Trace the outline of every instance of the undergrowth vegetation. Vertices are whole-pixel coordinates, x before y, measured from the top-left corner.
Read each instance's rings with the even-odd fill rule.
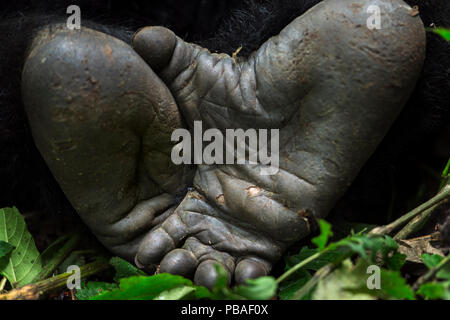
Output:
[[[212,291],[193,284],[191,280],[179,276],[167,274],[148,275],[128,262],[117,257],[107,257],[87,251],[74,251],[80,238],[78,234],[64,236],[51,245],[44,252],[39,253],[23,218],[16,208],[5,208],[0,210],[0,274],[4,277],[0,282],[0,299],[38,299],[55,291],[70,292],[71,299],[88,300],[198,300],[202,299],[253,300],[278,299],[283,300],[317,299],[441,299],[450,300],[450,258],[432,246],[433,236],[425,237],[415,251],[411,252],[412,242],[406,244],[409,250],[405,250],[405,241],[385,234],[404,226],[398,234],[408,230],[409,222],[420,217],[450,199],[450,159],[442,174],[442,185],[436,197],[388,225],[354,233],[335,241],[329,241],[333,235],[332,226],[324,220],[318,220],[320,232],[307,246],[302,247],[298,254],[285,256],[285,272],[277,278],[270,276],[250,280],[244,285],[229,287],[225,270],[217,266],[218,280]],[[422,264],[425,268],[424,273],[414,279],[405,268],[409,262]],[[90,280],[103,273],[108,273],[109,281]],[[423,241],[428,242],[430,253],[422,253]],[[87,254],[91,254],[91,262],[87,263]],[[76,287],[78,281],[79,288],[70,289],[72,284]]]

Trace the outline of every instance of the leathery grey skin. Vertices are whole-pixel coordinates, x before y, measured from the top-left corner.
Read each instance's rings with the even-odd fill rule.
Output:
[[[246,60],[215,53],[183,41],[162,26],[141,29],[133,38],[133,47],[142,59],[119,40],[88,29],[75,32],[56,27],[40,33],[32,47],[24,68],[22,84],[24,102],[37,146],[72,204],[102,242],[114,252],[130,259],[134,257],[138,266],[153,271],[160,264],[160,271],[194,277],[195,283],[212,287],[217,276],[214,264],[221,264],[238,283],[267,274],[287,247],[310,233],[312,219],[324,217],[342,195],[381,140],[412,92],[425,56],[425,32],[420,17],[411,15],[411,8],[400,0],[328,0],[320,3],[288,25],[279,35],[270,39]],[[192,168],[184,166],[175,167],[170,161],[170,131],[182,126],[177,106],[189,129],[197,119],[203,122],[204,128],[280,129],[280,170],[276,175],[260,176],[260,165],[198,165],[195,173],[194,188],[175,209],[175,195],[192,180]],[[369,5],[377,5],[381,10],[381,29],[369,30],[366,25]]]
[[[206,49],[185,42],[163,27],[149,27],[141,30],[133,37],[133,47],[149,64],[169,87],[188,125],[192,128],[194,121],[200,120],[206,128],[280,128],[280,172],[271,176],[260,175],[260,165],[231,165],[199,166],[194,181],[196,191],[190,193],[172,215],[143,239],[136,259],[144,266],[163,260],[162,272],[172,272],[182,262],[186,269],[196,269],[195,281],[210,287],[214,280],[212,264],[219,261],[239,283],[248,278],[268,274],[271,264],[280,258],[286,247],[310,233],[310,219],[324,217],[343,194],[383,137],[410,95],[422,66],[425,52],[425,33],[421,20],[411,15],[411,8],[402,1],[372,0],[329,0],[320,3],[288,25],[279,35],[270,39],[247,59],[236,59],[227,55],[211,53]],[[377,5],[381,11],[381,30],[368,30],[368,5]],[[178,259],[172,250],[180,246],[197,256],[197,261]]]
[[[53,25],[45,28],[39,32],[29,50],[22,74],[22,96],[35,142],[50,169],[73,206],[103,244],[116,254],[133,260],[142,237],[153,227],[165,219],[176,207],[176,196],[191,185],[194,172],[192,168],[175,166],[171,161],[171,150],[174,144],[169,141],[173,130],[183,125],[175,102],[169,90],[142,59],[129,45],[113,37],[87,28],[72,31],[61,25]]]

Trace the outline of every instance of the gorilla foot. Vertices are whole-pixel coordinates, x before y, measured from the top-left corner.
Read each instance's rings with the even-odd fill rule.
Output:
[[[222,264],[237,281],[267,273],[286,247],[310,233],[310,219],[324,217],[343,194],[384,136],[412,92],[423,62],[425,53],[425,35],[423,25],[419,18],[410,16],[410,8],[401,0],[328,0],[320,3],[288,25],[279,35],[270,39],[247,59],[237,59],[224,54],[216,54],[198,46],[184,42],[169,30],[161,27],[148,27],[137,32],[133,39],[133,47],[158,74],[170,89],[189,127],[193,128],[194,121],[202,121],[203,126],[223,130],[241,128],[279,128],[280,171],[270,176],[260,175],[261,164],[199,166],[194,181],[196,192],[191,194],[160,227],[153,230],[143,239],[137,257],[137,262],[143,266],[161,263],[161,271],[195,275],[196,282],[211,286],[215,278],[212,261]],[[370,30],[366,27],[370,5],[379,6],[382,17],[381,29]]]
[[[282,243],[274,240],[269,236],[262,234],[260,230],[231,217],[207,203],[206,199],[196,191],[188,193],[184,200],[171,216],[146,236],[141,243],[136,260],[137,265],[142,266],[160,265],[160,271],[189,277],[194,276],[195,283],[211,287],[215,284],[216,276],[214,264],[220,264],[228,273],[230,279],[234,273],[236,282],[243,283],[248,277],[253,278],[269,274],[272,263],[279,259],[284,248]]]
[[[152,269],[160,263],[161,271],[194,276],[196,282],[211,287],[216,279],[214,263],[220,263],[238,283],[267,273],[289,245],[310,233],[310,219],[325,216],[345,191],[385,134],[411,93],[424,59],[425,39],[423,26],[418,17],[412,17],[406,4],[399,0],[326,0],[295,20],[247,59],[238,59],[222,54],[213,54],[198,46],[186,43],[165,28],[144,28],[134,36],[133,44],[139,55],[123,42],[94,30],[68,31],[63,26],[46,28],[36,37],[25,63],[22,81],[23,99],[36,144],[71,203],[101,241],[116,254],[136,261],[141,267]],[[260,175],[262,164],[216,165],[198,165],[193,183],[195,188],[176,209],[176,196],[192,182],[193,172],[189,166],[175,166],[170,158],[172,148],[171,133],[182,126],[180,111],[190,129],[195,121],[202,121],[204,126],[221,130],[241,128],[279,128],[279,171],[272,175]],[[379,5],[382,15],[382,29],[370,31],[366,26],[368,5]]]
[[[111,36],[86,28],[72,31],[61,25],[46,26],[38,33],[30,47],[22,75],[22,96],[36,145],[72,205],[104,245],[118,255],[133,260],[142,236],[175,210],[177,196],[192,184],[193,170],[186,166],[180,167],[169,161],[173,144],[170,140],[172,131],[182,126],[181,119],[171,93],[145,62],[125,43]]]

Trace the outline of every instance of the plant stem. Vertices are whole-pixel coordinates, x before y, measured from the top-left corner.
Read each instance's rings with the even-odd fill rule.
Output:
[[[393,237],[396,240],[402,240],[406,239],[412,234],[418,230],[426,221],[431,214],[438,206],[439,205],[436,205],[426,210],[422,213],[417,216],[413,219],[402,229]]]
[[[335,265],[333,264],[328,264],[323,267],[319,269],[309,281],[296,292],[295,293],[292,298],[288,299],[291,300],[300,300],[314,288],[320,280],[326,277],[335,269]]]
[[[440,190],[442,190],[446,184],[449,185],[450,183],[449,178],[450,180],[450,157],[446,165],[446,166],[443,171],[442,176],[443,179],[441,183]]]
[[[401,217],[390,224],[383,226],[375,228],[368,234],[381,234],[383,235],[388,234],[405,224],[415,217],[427,210],[442,204],[448,201],[450,197],[450,185],[445,186],[441,192],[428,201],[406,214]]]
[[[39,299],[39,297],[52,291],[53,290],[66,286],[68,278],[72,276],[72,273],[64,273],[45,280],[32,284],[27,285],[17,289],[15,289],[5,294],[0,294],[0,300],[34,300]],[[81,278],[84,278],[110,268],[109,263],[105,260],[99,260],[92,263],[80,267]]]
[[[326,277],[332,272],[346,259],[353,255],[350,251],[350,253],[343,254],[340,258],[333,262],[326,265],[319,269],[307,283],[298,290],[290,300],[301,300],[309,291],[315,287],[320,280]]]
[[[439,205],[440,204],[437,204],[428,209],[424,211],[414,218],[400,231],[394,236],[394,239],[397,240],[401,239],[405,239],[410,235],[418,230],[426,221],[433,212]],[[438,193],[438,195],[446,191],[449,192],[450,190],[450,182],[447,182],[449,183],[443,185],[443,186]],[[449,159],[449,163],[450,165],[450,161]]]
[[[418,290],[421,285],[433,279],[438,272],[448,263],[450,262],[450,254],[443,259],[434,267],[430,270],[424,275],[419,278],[414,284],[412,288],[413,288],[414,291]]]
[[[52,274],[52,273],[64,260],[72,251],[77,245],[79,243],[80,237],[78,234],[74,234],[66,243],[51,260],[46,265],[36,278],[36,280],[41,280],[45,279]]]
[[[2,280],[0,282],[0,292],[2,292],[4,290],[7,280],[6,278],[2,278]]]
[[[313,255],[302,261],[287,271],[276,280],[277,284],[281,283],[283,281],[300,269],[312,261],[318,258],[326,252],[327,251],[326,249],[324,250],[319,252]]]

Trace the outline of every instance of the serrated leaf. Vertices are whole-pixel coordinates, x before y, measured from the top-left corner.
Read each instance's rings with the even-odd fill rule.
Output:
[[[118,257],[114,257],[110,259],[109,263],[113,266],[116,271],[116,274],[114,278],[114,281],[118,282],[123,278],[128,278],[134,276],[146,276],[146,273],[139,269],[134,266],[125,260]]]
[[[273,277],[265,276],[266,277],[261,277],[257,279],[248,279],[247,284],[238,286],[234,289],[234,293],[247,299],[252,300],[267,300],[275,296],[277,289],[277,285],[276,281]]]
[[[81,289],[77,290],[76,294],[74,295],[76,296],[78,300],[88,300],[93,297],[98,296],[98,295],[118,288],[118,285],[114,283],[96,282],[89,282],[85,285],[83,285]]]
[[[40,255],[36,247],[33,239],[31,235],[28,231],[24,220],[22,216],[16,208],[5,208],[0,210],[0,240],[6,242],[16,248],[6,257],[0,259],[0,273],[8,279],[12,286],[22,286],[33,282],[42,269],[42,265]]]
[[[391,254],[397,252],[398,246],[396,242],[391,237],[387,236],[380,236],[368,235],[362,234],[364,235],[356,235],[345,238],[335,243],[330,244],[329,248],[333,249],[334,248],[345,247],[357,254],[368,262],[373,264],[377,261],[377,257],[380,253],[384,262],[388,261]]]
[[[416,293],[422,296],[426,299],[429,300],[438,300],[436,299],[450,300],[450,281],[445,281],[447,282],[440,282],[426,283],[422,285],[421,286]]]
[[[12,251],[13,251],[14,247],[8,243],[3,241],[0,241],[0,258],[4,257]]]
[[[338,250],[329,250],[331,251],[324,252],[321,256],[316,259],[305,265],[302,269],[306,269],[314,271],[318,270],[322,267],[334,261],[344,253]],[[287,271],[299,263],[313,255],[317,253],[319,249],[311,249],[306,246],[304,246],[299,253],[299,254],[287,257],[285,259],[286,264],[285,271]]]
[[[388,298],[403,299],[414,300],[414,294],[410,286],[406,282],[406,281],[401,275],[400,271],[394,271],[382,269],[381,272],[381,291],[384,293],[379,295],[380,298]]]
[[[319,219],[319,221],[320,235],[316,237],[311,240],[314,244],[316,244],[319,249],[319,250],[323,250],[325,247],[327,243],[329,238],[334,234],[331,230],[331,225],[327,222],[325,220]]]
[[[121,279],[120,282],[119,288],[106,292],[94,297],[91,297],[90,300],[152,300],[163,292],[181,286],[191,286],[193,285],[191,281],[182,277],[168,274],[159,274],[154,276],[137,276]]]

